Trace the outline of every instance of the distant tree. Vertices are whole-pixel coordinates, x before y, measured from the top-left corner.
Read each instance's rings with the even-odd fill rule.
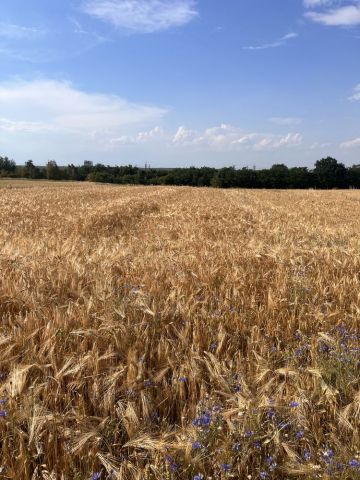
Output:
[[[360,188],[360,165],[354,165],[348,169],[348,178],[349,186],[352,188]]]
[[[326,157],[316,162],[314,172],[317,187],[326,189],[337,188],[344,188],[348,187],[348,178],[347,171],[346,167],[335,159],[331,157]]]
[[[287,166],[283,164],[274,164],[270,169],[269,174],[270,180],[270,184],[271,188],[288,188],[289,184],[289,170]]]
[[[257,188],[259,185],[257,171],[246,167],[236,171],[236,186],[240,188]]]
[[[289,188],[298,189],[302,189],[309,188],[314,186],[313,177],[312,173],[309,172],[308,168],[304,167],[294,167],[289,170]]]
[[[52,180],[60,180],[61,178],[61,172],[55,160],[49,160],[46,167],[46,175],[47,179]]]
[[[73,180],[74,181],[79,180],[81,179],[79,175],[78,169],[75,165],[71,164],[69,165],[68,165],[66,169],[67,173],[67,176],[69,180]]]
[[[16,165],[14,161],[9,159],[8,157],[1,157],[0,155],[0,175],[2,176],[6,176],[14,173],[16,169]]]
[[[23,172],[24,177],[27,178],[33,179],[38,178],[37,170],[39,170],[35,166],[32,160],[28,160],[25,164]]]

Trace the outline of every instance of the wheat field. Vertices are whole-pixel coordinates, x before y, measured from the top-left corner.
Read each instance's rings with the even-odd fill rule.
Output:
[[[359,380],[360,250],[360,193],[356,191],[264,191],[201,189],[162,187],[123,187],[88,184],[49,183],[0,189],[0,479],[91,480],[122,479],[126,480],[295,479],[360,479],[360,384]]]

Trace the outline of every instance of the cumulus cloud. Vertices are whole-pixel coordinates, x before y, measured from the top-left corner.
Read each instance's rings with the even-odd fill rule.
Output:
[[[287,44],[289,40],[291,40],[298,37],[298,34],[297,34],[293,32],[290,33],[285,35],[279,39],[276,40],[271,42],[258,45],[252,45],[243,47],[244,50],[256,51],[257,50],[263,50],[271,48],[276,48],[281,47]]]
[[[241,149],[264,150],[272,150],[284,147],[297,146],[301,144],[303,140],[301,133],[290,133],[284,136],[272,134],[266,134],[251,132],[247,132],[237,127],[225,124],[219,126],[211,127],[200,132],[188,129],[183,126],[179,127],[171,142],[177,146],[203,147],[218,150],[236,150]]]
[[[114,148],[126,145],[141,145],[141,144],[162,146],[168,148],[184,148],[188,151],[196,151],[200,150],[209,151],[227,152],[243,150],[251,150],[255,151],[268,150],[274,150],[286,147],[292,147],[301,145],[303,140],[301,133],[289,133],[285,135],[265,134],[245,131],[237,127],[225,124],[221,125],[207,128],[201,131],[196,130],[181,126],[173,133],[166,131],[160,127],[156,127],[148,131],[142,131],[134,135],[124,135],[111,139],[109,144],[109,148]]]
[[[352,0],[345,2],[341,0],[304,0],[305,7],[312,8],[311,11],[306,12],[305,16],[313,22],[328,26],[350,27],[360,25],[360,4],[358,0]]]
[[[145,144],[151,142],[156,142],[160,140],[167,138],[164,131],[161,127],[157,126],[147,131],[141,131],[134,135],[122,135],[118,137],[110,139],[109,144],[110,147],[114,147],[124,145],[134,145]]]
[[[178,27],[186,24],[195,18],[198,14],[194,0],[85,0],[82,6],[82,10],[86,13],[92,16],[110,24],[122,30],[132,33],[151,33],[166,30],[172,27]]]

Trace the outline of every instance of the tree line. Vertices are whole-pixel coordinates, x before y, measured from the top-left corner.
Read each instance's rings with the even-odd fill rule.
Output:
[[[25,165],[19,166],[7,157],[0,157],[0,177],[59,180],[85,181],[116,184],[163,185],[175,185],[205,187],[232,188],[254,188],[283,189],[292,188],[301,189],[316,188],[320,189],[347,188],[360,188],[360,165],[355,165],[348,167],[331,157],[324,158],[316,162],[313,170],[306,167],[296,167],[290,168],[283,164],[276,164],[267,169],[225,167],[219,169],[207,167],[173,168],[140,168],[132,165],[124,166],[107,166],[86,161],[80,166],[71,165],[65,166],[58,166],[54,160],[50,160],[46,166],[36,166],[32,160],[28,160]]]

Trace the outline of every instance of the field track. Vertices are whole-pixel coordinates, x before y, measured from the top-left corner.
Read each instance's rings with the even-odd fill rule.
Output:
[[[141,480],[210,478],[214,479],[301,479],[330,478],[355,480],[360,478],[360,386],[359,382],[360,250],[360,191],[288,191],[193,189],[184,187],[122,187],[83,183],[29,182],[30,186],[16,183],[0,190],[0,401],[0,479],[86,480],[92,478]]]

